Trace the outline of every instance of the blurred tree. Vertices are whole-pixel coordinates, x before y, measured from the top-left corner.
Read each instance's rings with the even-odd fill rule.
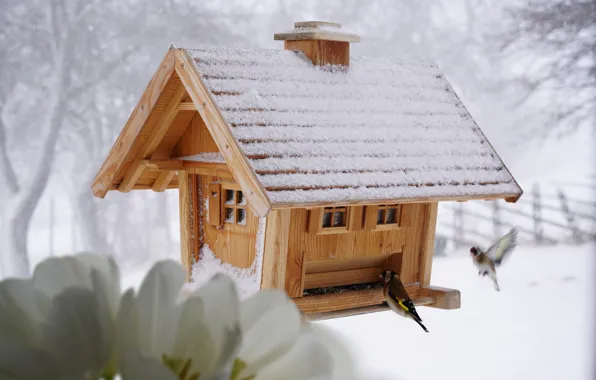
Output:
[[[76,191],[72,198],[83,248],[97,252],[110,252],[122,259],[131,259],[134,247],[143,252],[142,257],[164,255],[169,242],[169,219],[165,193],[149,198],[135,192],[114,202],[109,201],[112,197],[102,200],[93,199],[90,189],[90,185],[100,166],[166,51],[169,44],[174,41],[181,46],[218,43],[244,39],[233,34],[234,29],[229,27],[239,15],[211,10],[210,4],[171,0],[145,4],[140,8],[135,0],[118,1],[118,9],[110,9],[109,4],[102,7],[105,14],[91,20],[93,27],[86,32],[87,46],[93,46],[100,52],[105,45],[127,46],[132,52],[127,59],[121,61],[110,77],[98,84],[92,92],[87,93],[88,101],[82,103],[78,109],[71,109],[73,127],[63,136],[64,156],[75,156],[71,177]],[[152,225],[151,237],[160,244],[147,244],[146,229],[124,210],[142,215],[160,213],[154,220],[159,222]],[[117,221],[107,213],[108,208],[116,212],[119,229],[111,235],[105,225]],[[135,199],[152,199],[135,206]],[[116,236],[127,236],[115,240]],[[139,235],[136,230],[145,233]]]
[[[583,124],[596,128],[595,116],[596,112],[596,2],[592,0],[525,0],[520,4],[509,7],[505,12],[506,30],[500,37],[502,41],[502,50],[527,66],[515,79],[526,89],[525,101],[546,99],[551,105],[542,109],[552,115],[546,128],[542,127],[535,132],[542,138],[554,132],[563,135],[574,131]]]

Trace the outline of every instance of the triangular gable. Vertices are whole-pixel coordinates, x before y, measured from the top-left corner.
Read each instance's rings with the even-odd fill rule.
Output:
[[[269,201],[251,169],[197,74],[192,64],[188,64],[188,58],[184,52],[178,49],[170,49],[146,89],[93,182],[92,189],[95,196],[104,197],[108,190],[116,190],[127,192],[133,189],[151,188],[156,191],[160,191],[177,186],[176,171],[184,169],[188,163],[169,159],[171,155],[182,153],[179,148],[179,141],[191,124],[193,119],[199,117],[206,121],[205,125],[236,181],[242,189],[250,206],[258,216],[265,216],[270,209]]]

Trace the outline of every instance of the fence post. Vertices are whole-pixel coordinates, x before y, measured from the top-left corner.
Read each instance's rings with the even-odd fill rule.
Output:
[[[561,203],[562,210],[565,215],[569,228],[572,232],[573,240],[575,244],[581,244],[583,241],[583,237],[576,224],[574,216],[569,208],[567,199],[565,195],[561,189],[557,189],[557,195]]]
[[[493,200],[492,204],[493,208],[493,215],[492,219],[493,223],[493,236],[496,240],[500,237],[502,224],[500,220],[500,206],[498,200]]]
[[[541,210],[542,212],[541,202],[540,187],[539,183],[535,183],[533,187],[533,191],[532,198],[533,206],[532,210],[534,225],[534,236],[536,244],[539,245],[543,243],[544,239],[542,223]]]
[[[454,247],[458,247],[462,245],[464,241],[464,236],[463,223],[464,225],[463,216],[463,202],[458,202],[454,210],[453,218],[454,232]]]

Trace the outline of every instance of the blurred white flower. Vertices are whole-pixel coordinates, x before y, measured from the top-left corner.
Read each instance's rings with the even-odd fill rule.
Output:
[[[119,271],[115,262],[109,257],[85,253],[73,256],[48,259],[37,266],[31,279],[8,279],[0,282],[0,379],[113,379],[119,374],[122,379],[197,380],[308,379],[329,380],[354,378],[352,361],[347,352],[328,332],[319,327],[303,322],[297,306],[280,290],[265,290],[240,303],[232,279],[219,273],[198,289],[180,294],[185,281],[183,269],[174,261],[157,262],[146,275],[136,295],[131,288],[121,295]]]

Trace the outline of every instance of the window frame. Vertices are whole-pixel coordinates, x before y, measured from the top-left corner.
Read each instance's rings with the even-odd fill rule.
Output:
[[[246,226],[249,214],[248,213],[248,206],[246,197],[240,187],[234,184],[227,184],[221,183],[221,197],[220,201],[221,211],[221,219],[222,225],[233,225],[242,227]],[[244,210],[244,223],[238,222],[238,218],[239,210]],[[227,195],[229,191],[233,191],[232,203],[229,203]],[[232,210],[232,221],[228,221],[227,217],[228,213],[228,209]],[[241,193],[241,202],[237,201]]]
[[[366,229],[371,230],[393,230],[401,228],[402,220],[402,204],[384,204],[378,205],[366,206],[365,215],[365,225]],[[388,209],[395,209],[395,223],[386,223],[387,213]],[[379,211],[383,211],[384,219],[384,223],[378,224],[378,217]]]
[[[352,207],[348,206],[329,206],[325,207],[314,208],[309,210],[309,232],[319,234],[335,234],[351,232],[350,223],[351,225]],[[340,226],[333,226],[334,213],[344,211],[344,225]],[[323,227],[324,215],[331,213],[331,225],[327,227]]]

